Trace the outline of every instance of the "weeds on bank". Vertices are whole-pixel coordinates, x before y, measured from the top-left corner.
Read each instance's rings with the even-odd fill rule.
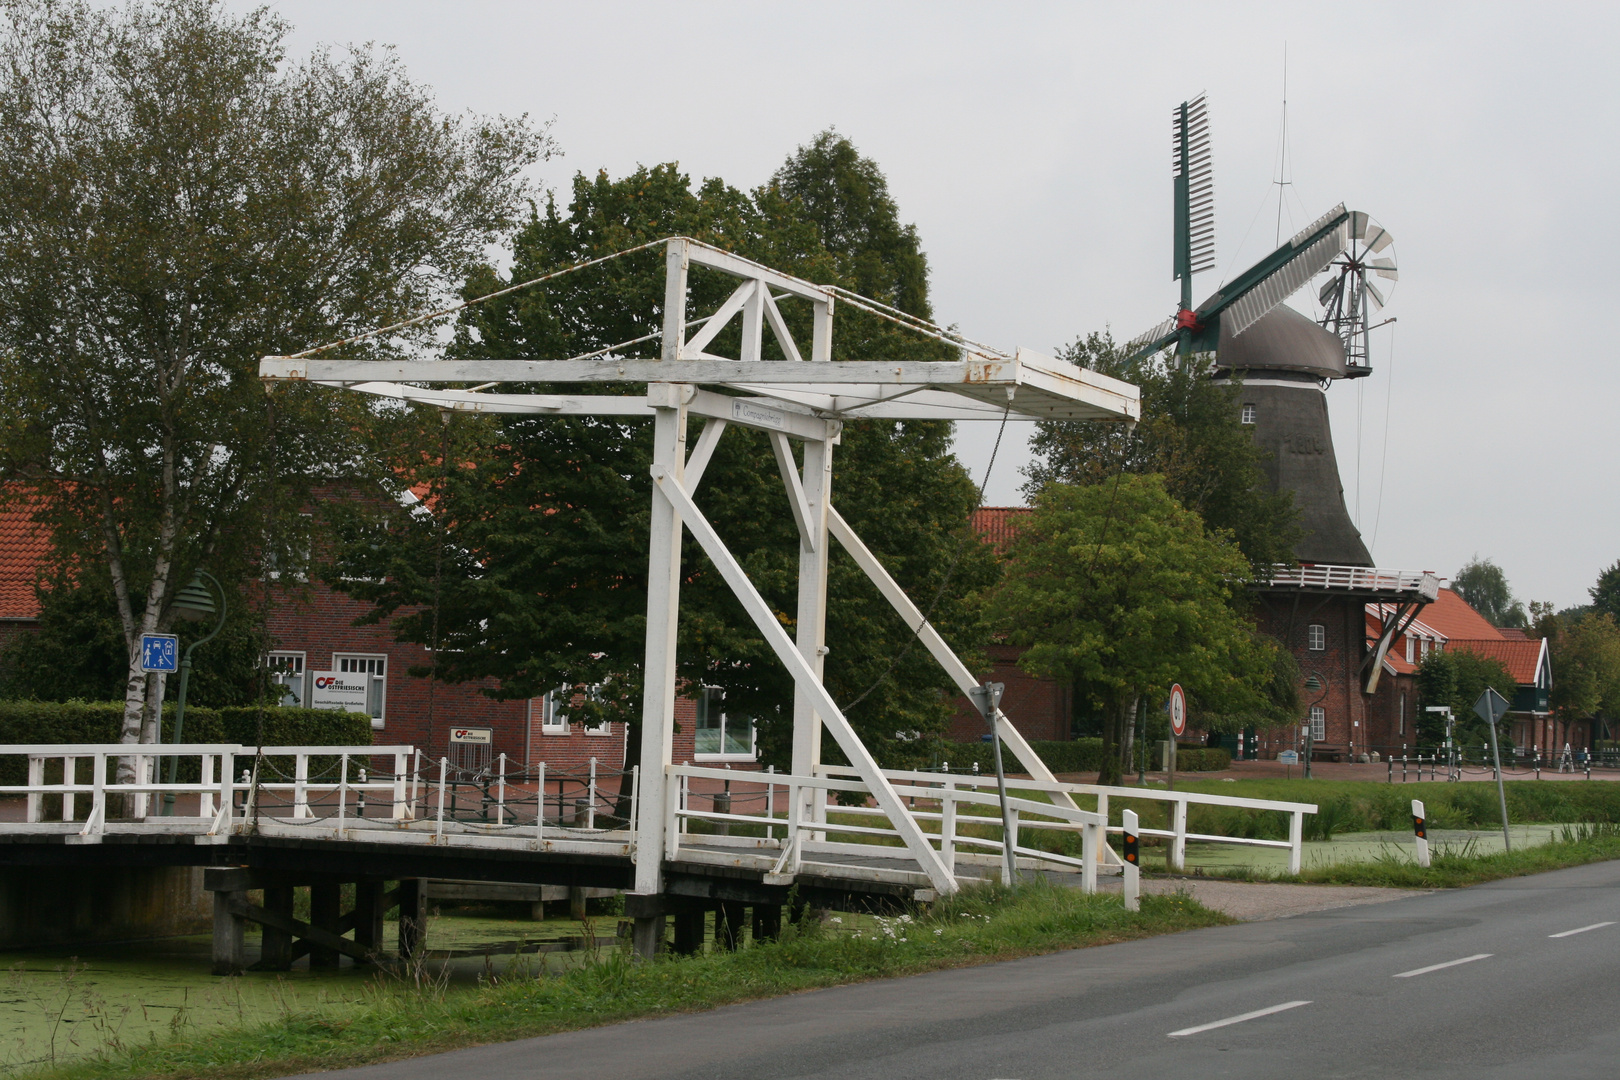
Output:
[[[1459,844],[1433,844],[1430,868],[1415,865],[1411,844],[1387,845],[1374,859],[1308,868],[1298,875],[1270,874],[1248,866],[1204,870],[1202,875],[1230,880],[1365,886],[1416,889],[1457,888],[1505,878],[1546,872],[1620,857],[1620,825],[1605,821],[1562,827],[1559,838],[1549,843],[1500,852],[1481,853],[1473,840]]]
[[[624,945],[589,952],[581,966],[555,975],[523,967],[515,958],[501,977],[486,979],[476,988],[449,991],[435,978],[383,976],[373,982],[360,1006],[341,1012],[293,1011],[270,1023],[205,1032],[179,1031],[169,1042],[125,1049],[38,1075],[56,1077],[251,1077],[351,1065],[658,1015],[687,1012],[802,990],[1102,944],[1233,921],[1181,895],[1143,896],[1141,912],[1127,912],[1116,895],[1090,895],[1042,882],[1010,888],[992,885],[971,889],[922,909],[881,918],[841,915],[786,924],[779,939],[737,949],[639,963]]]

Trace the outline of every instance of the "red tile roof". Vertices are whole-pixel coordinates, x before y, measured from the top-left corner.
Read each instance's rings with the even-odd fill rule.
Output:
[[[32,521],[33,508],[25,504],[0,508],[0,619],[37,619],[39,607],[34,587],[37,573],[50,551],[50,542],[46,531]]]
[[[1541,639],[1512,640],[1499,638],[1465,639],[1451,638],[1445,645],[1446,651],[1467,651],[1482,656],[1498,660],[1505,666],[1519,685],[1537,685],[1545,642]]]
[[[1019,522],[1032,511],[1027,507],[979,507],[972,514],[972,526],[1000,553],[1005,553],[1013,537]]]
[[[1459,595],[1450,588],[1441,588],[1436,601],[1425,606],[1417,617],[1425,624],[1447,639],[1502,640],[1502,634]]]

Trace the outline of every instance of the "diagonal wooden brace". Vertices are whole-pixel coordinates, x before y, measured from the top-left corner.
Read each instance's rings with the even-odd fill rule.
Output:
[[[677,516],[698,541],[802,691],[811,696],[818,714],[864,781],[921,868],[941,895],[953,894],[959,886],[933,846],[821,682],[817,678],[772,611],[683,487],[664,468],[653,466],[654,487],[670,502]]]

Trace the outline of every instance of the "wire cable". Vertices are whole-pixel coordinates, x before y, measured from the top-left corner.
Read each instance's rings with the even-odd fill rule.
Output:
[[[884,671],[855,698],[839,708],[846,715],[883,684],[909,654],[920,638],[922,627],[931,625],[933,614],[950,583],[970,540],[975,533],[970,519],[958,543],[956,551],[920,622],[901,649],[893,656]],[[978,489],[975,506],[982,505],[988,482],[993,471],[1012,405],[1010,399],[1004,410],[983,479]]]

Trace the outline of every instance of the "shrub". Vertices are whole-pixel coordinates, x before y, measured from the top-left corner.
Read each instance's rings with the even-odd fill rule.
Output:
[[[1086,738],[1069,741],[1033,741],[1030,746],[1054,773],[1096,772],[1101,766],[1102,744],[1101,738]],[[941,751],[937,765],[948,763],[952,771],[970,770],[976,762],[982,772],[994,772],[993,746],[987,742],[973,743],[951,744]],[[1004,767],[1011,772],[1024,771],[1017,759],[1004,751]]]
[[[257,746],[259,726],[263,717],[265,745],[367,745],[372,742],[369,716],[326,710],[245,707],[218,709],[188,704],[182,738],[189,743],[229,742]],[[122,702],[45,702],[26,700],[0,700],[0,744],[53,744],[116,743],[119,739],[124,708]],[[19,756],[0,757],[0,782],[9,785],[26,783],[27,760]],[[166,701],[163,713],[163,741],[174,741],[175,703]],[[181,760],[179,778],[185,782],[197,779],[197,760]]]

